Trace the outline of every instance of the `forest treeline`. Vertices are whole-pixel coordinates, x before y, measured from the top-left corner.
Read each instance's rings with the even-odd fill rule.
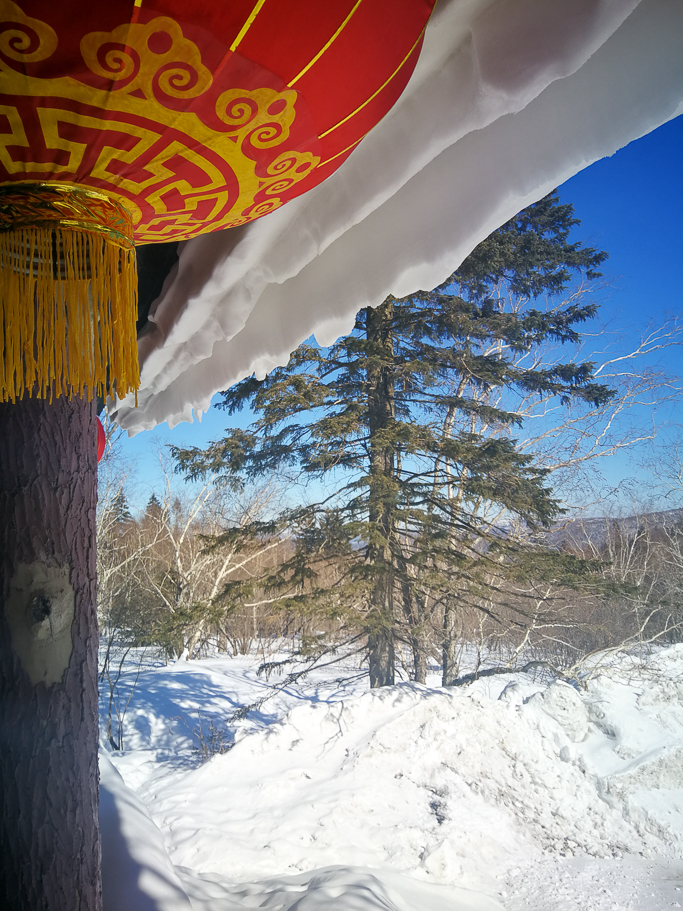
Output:
[[[142,516],[132,517],[121,491],[101,513],[98,554],[100,623],[103,640],[135,646],[157,645],[170,660],[184,654],[193,659],[217,652],[238,655],[260,648],[267,660],[269,646],[281,648],[284,640],[291,640],[292,650],[304,659],[367,650],[367,621],[365,605],[336,603],[335,588],[345,571],[344,560],[314,561],[315,583],[291,579],[291,586],[283,586],[279,575],[297,553],[297,541],[282,535],[234,535],[234,498],[230,509],[219,492],[203,490],[199,499],[185,497],[182,490],[171,498],[153,496]],[[581,573],[573,580],[513,579],[488,567],[475,587],[454,591],[451,609],[443,603],[429,603],[418,632],[410,616],[397,615],[392,631],[396,644],[396,661],[406,677],[418,679],[421,661],[432,670],[442,666],[444,649],[449,648],[455,664],[447,683],[463,682],[459,672],[461,654],[467,652],[469,674],[473,651],[477,655],[475,669],[518,668],[538,664],[570,677],[589,654],[651,643],[683,641],[683,520],[678,517],[668,523],[659,515],[604,520],[595,541],[579,521],[564,534],[560,552],[580,561]],[[313,584],[329,592],[329,600],[314,610],[301,597]],[[543,535],[531,535],[527,546],[542,554],[545,548]],[[417,633],[423,653],[415,656]],[[230,541],[223,536],[228,525]]]

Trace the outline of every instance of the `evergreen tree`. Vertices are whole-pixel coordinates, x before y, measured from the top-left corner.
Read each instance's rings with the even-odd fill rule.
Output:
[[[114,498],[112,504],[113,522],[118,525],[125,525],[132,522],[132,515],[128,506],[127,499],[123,490],[119,489]]]
[[[145,517],[154,521],[157,522],[161,521],[163,513],[162,505],[155,493],[153,491],[145,508]]]
[[[610,399],[610,390],[594,381],[591,363],[543,363],[542,354],[548,344],[578,342],[578,326],[595,315],[595,306],[574,295],[568,302],[556,301],[576,278],[594,279],[607,254],[568,240],[576,221],[571,206],[561,204],[556,192],[526,209],[483,242],[441,288],[399,300],[390,297],[378,308],[360,310],[353,331],[326,350],[304,344],[294,352],[287,367],[276,369],[263,382],[250,377],[223,393],[222,407],[232,414],[248,404],[257,417],[248,430],[235,430],[205,450],[174,450],[180,469],[194,477],[211,471],[230,478],[254,478],[294,465],[311,478],[333,480],[338,491],[323,502],[291,511],[286,520],[296,526],[297,552],[271,580],[289,605],[339,614],[350,611],[366,636],[371,686],[392,684],[397,639],[412,646],[415,679],[425,681],[427,655],[426,630],[440,609],[443,623],[444,683],[454,680],[453,615],[465,597],[484,603],[486,592],[503,578],[558,573],[557,561],[545,554],[531,559],[512,534],[501,531],[514,518],[528,526],[547,525],[560,511],[545,472],[520,450],[514,435],[520,422],[515,405],[516,394],[597,406]]]

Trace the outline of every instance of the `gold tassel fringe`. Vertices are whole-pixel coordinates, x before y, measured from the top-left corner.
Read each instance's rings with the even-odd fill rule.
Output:
[[[137,307],[137,270],[132,235],[123,239],[109,225],[91,224],[92,212],[81,221],[73,217],[73,194],[82,208],[85,196],[96,197],[97,208],[108,210],[110,201],[98,194],[69,187],[64,189],[72,210],[66,213],[63,206],[47,206],[54,214],[46,216],[45,194],[59,193],[59,189],[49,185],[30,185],[31,191],[40,194],[39,212],[25,185],[13,185],[14,203],[19,189],[20,208],[8,206],[8,192],[0,187],[0,401],[15,401],[25,393],[42,398],[64,395],[125,395],[139,388],[136,331]],[[32,203],[33,213],[27,211],[26,198]]]

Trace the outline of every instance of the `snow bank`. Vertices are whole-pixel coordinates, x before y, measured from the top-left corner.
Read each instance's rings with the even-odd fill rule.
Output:
[[[481,888],[490,882],[491,865],[519,863],[532,851],[582,852],[600,856],[657,847],[662,831],[626,809],[609,776],[604,783],[590,772],[585,753],[576,749],[560,724],[533,701],[523,707],[460,693],[435,692],[406,684],[331,705],[305,704],[294,708],[284,721],[262,732],[243,736],[231,751],[165,786],[157,780],[140,791],[168,838],[173,863],[244,879],[325,866],[335,862],[393,868],[426,879]],[[604,749],[605,734],[599,733],[588,754]]]
[[[199,876],[189,869],[174,869],[164,847],[162,834],[152,821],[144,805],[126,785],[105,754],[100,754],[100,821],[103,861],[103,911],[238,911],[245,908],[275,908],[279,911],[377,911],[417,911],[426,907],[433,911],[503,911],[497,901],[463,889],[453,889],[413,882],[409,878],[387,871],[376,873],[360,868],[336,866],[293,877],[279,877],[257,883],[236,885],[217,875]]]
[[[500,896],[508,911],[579,907],[564,902],[576,883],[583,883],[582,907],[589,909],[654,909],[649,892],[637,898],[657,864],[681,864],[683,845],[683,645],[657,651],[645,664],[622,661],[597,669],[581,692],[561,682],[542,685],[525,677],[487,678],[462,691],[406,684],[368,692],[319,678],[307,689],[287,688],[252,719],[235,725],[235,747],[198,767],[190,743],[173,725],[179,705],[188,710],[208,693],[205,716],[226,719],[230,706],[254,701],[264,690],[248,659],[215,659],[144,673],[132,701],[128,744],[139,746],[111,758],[151,814],[184,890],[196,908],[389,909],[493,908],[489,896]],[[674,895],[676,877],[667,866],[657,896]],[[631,904],[608,902],[619,888]],[[545,889],[554,900],[538,904]],[[166,724],[161,743],[150,732],[163,730]],[[610,892],[596,883],[612,882]]]
[[[165,849],[162,835],[151,819],[148,810],[132,790],[127,787],[105,753],[100,752],[100,827],[102,843],[103,911],[191,911],[192,907]]]
[[[608,155],[683,111],[683,3],[669,0],[440,0],[426,33],[423,51],[410,83],[396,106],[325,183],[266,217],[237,229],[192,240],[180,250],[180,262],[152,310],[153,329],[139,341],[142,383],[138,409],[130,398],[116,404],[112,414],[131,433],[168,421],[171,426],[207,409],[213,393],[256,371],[258,376],[286,361],[291,351],[313,332],[323,345],[349,330],[358,308],[377,305],[390,293],[400,296],[441,283],[484,237],[517,212],[595,160]]]
[[[416,882],[393,871],[336,865],[295,876],[276,876],[256,882],[234,884],[234,877],[198,873],[188,868],[174,867],[164,843],[163,831],[155,824],[145,804],[125,782],[108,757],[112,755],[125,770],[130,784],[147,780],[168,783],[172,779],[177,782],[196,762],[191,723],[193,709],[200,705],[204,718],[223,717],[237,706],[236,698],[254,699],[264,685],[256,676],[254,663],[240,660],[187,665],[184,661],[158,671],[144,673],[136,689],[125,742],[136,747],[124,753],[100,753],[100,823],[102,838],[104,911],[236,911],[252,907],[282,911],[404,911],[503,911],[498,901],[470,890]],[[243,731],[262,730],[275,718],[258,712],[256,717],[242,726]],[[342,691],[336,683],[320,680],[315,694],[337,697]],[[271,707],[286,713],[291,703],[292,693],[286,694]],[[231,846],[225,842],[222,849],[230,854]],[[153,743],[163,749],[149,750]],[[133,677],[138,672],[133,661]]]
[[[219,876],[198,876],[186,870],[181,872],[195,911],[241,911],[246,908],[267,908],[276,911],[503,911],[502,906],[494,899],[463,889],[454,889],[415,882],[406,877],[387,871],[371,871],[361,868],[335,866],[296,876],[280,877],[249,885],[234,885]]]

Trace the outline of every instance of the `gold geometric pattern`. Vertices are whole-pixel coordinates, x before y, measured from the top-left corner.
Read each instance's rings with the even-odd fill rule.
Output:
[[[47,23],[28,17],[13,0],[0,0],[0,182],[44,181],[90,187],[119,200],[132,215],[136,243],[187,239],[205,232],[245,223],[282,205],[282,195],[311,173],[320,160],[316,138],[299,92],[279,85],[269,71],[263,70],[264,87],[219,91],[222,84],[234,85],[232,78],[216,80],[202,62],[201,52],[173,19],[161,15],[146,23],[124,23],[109,32],[92,32],[84,36],[79,47],[84,65],[78,75],[35,76],[31,64],[50,59],[58,46],[58,37]],[[225,66],[239,66],[239,54],[233,54]]]

